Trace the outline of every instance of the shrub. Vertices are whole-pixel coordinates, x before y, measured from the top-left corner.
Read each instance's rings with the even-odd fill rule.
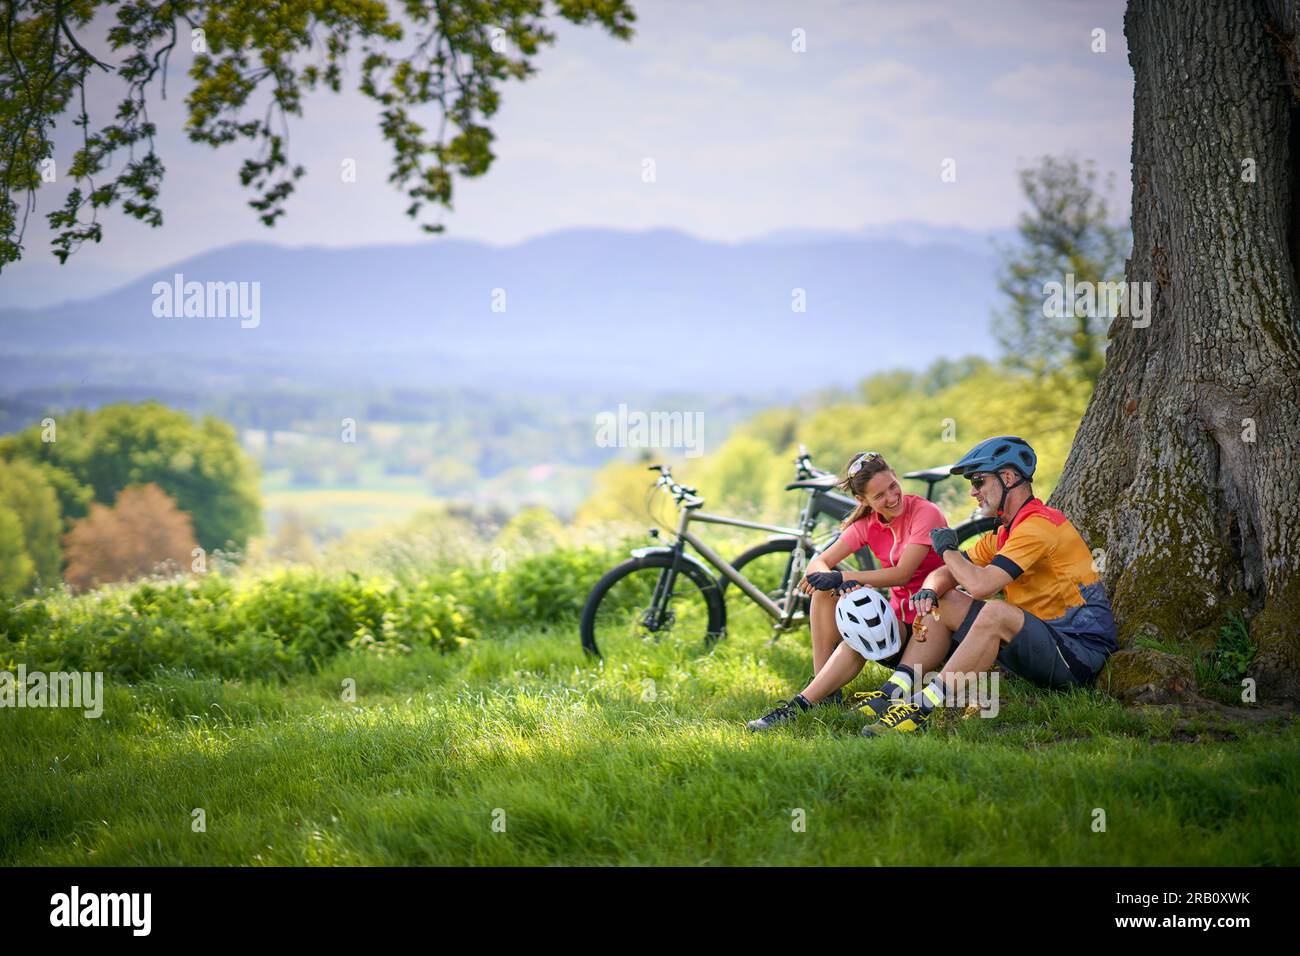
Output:
[[[576,622],[589,591],[601,576],[623,558],[622,553],[600,548],[586,547],[556,550],[527,556],[517,561],[508,561],[497,571],[486,562],[460,567],[434,575],[429,581],[439,593],[452,594],[463,604],[476,624],[484,630],[511,630],[526,626]]]
[[[83,596],[53,595],[6,607],[0,617],[0,632],[9,642],[0,646],[0,657],[35,669],[104,671],[127,679],[140,679],[165,666],[224,676],[279,675],[315,669],[339,652],[370,638],[452,649],[478,636],[468,614],[454,596],[425,585],[406,585],[395,581],[298,569],[233,580],[216,573],[197,578],[112,587]]]
[[[1243,614],[1237,610],[1229,613],[1221,629],[1215,646],[1209,655],[1209,675],[1212,680],[1234,685],[1244,677],[1257,649],[1250,637],[1248,624]]]
[[[0,666],[22,660],[31,669],[103,671],[129,680],[149,676],[164,666],[223,676],[280,675],[316,669],[335,655],[356,648],[394,654],[418,645],[450,652],[480,637],[480,633],[509,631],[534,625],[575,624],[594,581],[623,557],[623,552],[586,546],[527,555],[493,568],[490,561],[395,577],[333,572],[297,567],[233,577],[214,572],[194,577],[111,586],[88,594],[51,593],[0,609]]]

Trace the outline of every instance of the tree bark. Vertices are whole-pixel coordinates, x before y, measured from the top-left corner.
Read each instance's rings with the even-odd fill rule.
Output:
[[[1145,635],[1172,644],[1211,646],[1230,609],[1246,613],[1258,651],[1252,670],[1260,700],[1300,697],[1300,292],[1297,287],[1297,156],[1300,152],[1298,0],[1131,0],[1124,23],[1135,80],[1132,217],[1134,248],[1126,270],[1129,283],[1150,283],[1149,327],[1121,315],[1110,325],[1107,361],[1050,504],[1066,512],[1092,547],[1104,549],[1104,572],[1124,647]]]

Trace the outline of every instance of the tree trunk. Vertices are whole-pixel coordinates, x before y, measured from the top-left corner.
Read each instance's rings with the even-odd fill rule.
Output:
[[[1150,283],[1149,327],[1124,315],[1114,320],[1104,368],[1051,503],[1069,516],[1092,547],[1103,549],[1105,576],[1124,648],[1143,635],[1171,644],[1211,646],[1230,609],[1246,613],[1258,651],[1252,670],[1260,700],[1300,697],[1300,314],[1295,252],[1300,246],[1297,158],[1300,153],[1300,67],[1297,0],[1131,0],[1124,23],[1135,80],[1132,218],[1134,247],[1126,272],[1129,283]]]

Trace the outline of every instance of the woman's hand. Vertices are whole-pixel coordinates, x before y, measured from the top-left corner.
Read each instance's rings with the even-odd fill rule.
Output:
[[[807,576],[807,580],[813,588],[823,591],[838,590],[844,586],[844,574],[837,570],[811,572]]]
[[[807,563],[804,576],[797,584],[797,589],[804,594],[811,596],[814,590],[813,586],[809,582],[808,576],[816,573],[829,571],[829,568],[823,559],[816,557]]]
[[[861,586],[861,582],[855,580],[850,576],[853,572],[846,573],[836,570],[821,572],[811,572],[807,579],[813,589],[824,591],[831,591],[837,594],[842,594]]]

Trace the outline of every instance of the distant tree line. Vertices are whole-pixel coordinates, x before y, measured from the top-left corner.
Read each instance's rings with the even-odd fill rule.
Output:
[[[199,420],[154,402],[108,405],[94,411],[78,410],[45,419],[20,432],[0,439],[0,591],[12,594],[57,585],[61,579],[79,588],[135,576],[159,564],[193,566],[193,548],[239,550],[262,528],[257,467],[241,449],[231,426],[211,416]]]

